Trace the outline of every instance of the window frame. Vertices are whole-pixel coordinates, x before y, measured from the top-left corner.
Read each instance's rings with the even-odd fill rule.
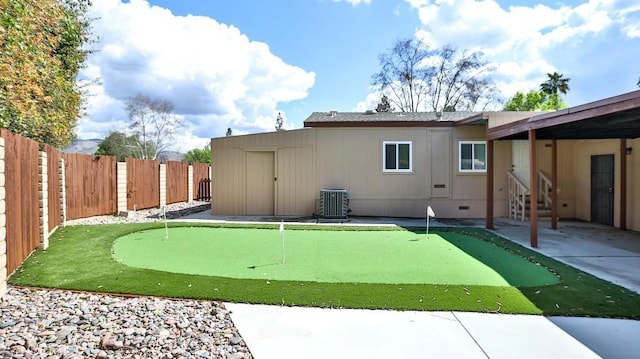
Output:
[[[413,173],[413,146],[412,141],[383,141],[382,150],[382,167],[383,173]],[[408,145],[409,147],[408,155],[409,169],[402,169],[398,168],[400,163],[399,152],[399,145]],[[395,145],[396,165],[396,169],[387,169],[386,165],[387,161],[387,154],[386,150],[388,145]]]
[[[465,140],[460,140],[458,147],[458,171],[461,173],[487,173],[487,141],[483,141],[475,140],[471,141]],[[463,161],[462,154],[463,156],[462,145],[472,145],[471,159],[472,169],[463,169]],[[484,168],[480,169],[475,169],[475,157],[476,145],[484,145]]]

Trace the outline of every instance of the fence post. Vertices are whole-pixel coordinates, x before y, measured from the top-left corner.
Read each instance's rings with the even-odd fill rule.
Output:
[[[40,152],[38,168],[39,176],[38,182],[39,186],[39,217],[40,215],[39,223],[40,249],[44,250],[48,249],[49,241],[48,218],[48,171],[47,152]]]
[[[160,164],[159,171],[159,183],[160,181],[159,188],[159,197],[160,195],[159,202],[159,206],[161,207],[166,206],[167,202],[167,185],[166,187],[167,182],[166,177],[167,177],[166,164]]]
[[[59,190],[60,196],[59,195],[60,201],[60,225],[64,227],[66,224],[67,215],[66,200],[66,180],[65,173],[66,175],[65,166],[65,159],[60,157],[58,165],[58,169],[60,181],[60,186]]]
[[[117,191],[116,195],[117,201],[117,212],[119,216],[126,216],[128,212],[127,205],[127,166],[126,162],[117,162],[116,179],[116,183]]]
[[[192,165],[188,165],[188,177],[187,181],[188,189],[188,197],[187,201],[189,202],[193,202],[194,198],[193,194],[194,192],[194,186],[193,181],[194,173],[194,169]]]
[[[0,137],[0,298],[3,297],[7,290],[7,260],[6,229],[6,209],[5,186],[5,166],[4,159],[5,155],[4,138]]]

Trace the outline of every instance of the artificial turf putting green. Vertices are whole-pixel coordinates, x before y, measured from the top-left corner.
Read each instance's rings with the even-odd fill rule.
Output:
[[[432,234],[437,234],[499,273],[511,284],[520,276],[528,277],[528,272],[510,272],[514,269],[492,262],[474,247],[488,245],[515,255],[550,271],[560,280],[556,284],[533,286],[513,286],[359,283],[355,282],[333,283],[291,280],[242,279],[194,274],[187,274],[131,267],[118,262],[113,255],[114,244],[117,239],[132,233],[157,229],[164,230],[164,223],[145,223],[84,226],[69,226],[58,229],[49,239],[50,247],[45,251],[37,249],[8,279],[9,284],[16,285],[182,298],[211,299],[235,302],[326,307],[410,310],[460,311],[631,318],[639,319],[640,295],[626,289],[583,272],[481,229],[475,228],[432,228]],[[424,235],[424,228],[407,228],[334,226],[296,225],[297,230],[336,231],[335,236],[340,237],[351,231],[407,232]],[[184,227],[200,227],[215,230],[225,228],[238,228],[242,230],[269,229],[279,242],[278,225],[245,224],[169,223],[170,238],[173,229]],[[474,240],[462,240],[469,236]]]
[[[544,268],[486,242],[452,232],[433,233],[427,238],[425,234],[406,231],[359,231],[285,230],[285,264],[283,264],[282,237],[278,230],[257,229],[181,227],[171,228],[167,239],[164,228],[131,233],[116,240],[113,247],[114,258],[119,262],[131,267],[178,273],[245,279],[257,279],[341,283],[431,284],[532,287],[558,283],[558,278]]]

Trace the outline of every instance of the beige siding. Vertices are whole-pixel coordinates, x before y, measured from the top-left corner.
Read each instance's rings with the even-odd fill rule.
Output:
[[[273,154],[275,181],[272,206],[276,215],[308,216],[319,212],[319,193],[321,189],[345,189],[349,191],[351,215],[424,217],[426,205],[431,205],[439,218],[484,218],[486,208],[486,173],[461,173],[458,168],[459,141],[483,141],[485,137],[485,126],[461,126],[448,128],[319,128],[213,139],[212,144],[213,199],[212,210],[214,214],[235,215],[247,215],[247,168],[246,160],[248,152],[268,152]],[[619,140],[588,140],[580,141],[558,140],[559,217],[590,220],[590,155],[615,154],[616,185],[619,185]],[[494,141],[494,213],[496,217],[507,217],[506,175],[513,163],[511,141]],[[628,166],[627,227],[640,231],[640,139],[628,140],[628,147],[634,147],[634,152],[626,157]],[[383,141],[411,141],[413,162],[411,173],[388,173],[383,171]],[[551,176],[551,141],[537,141],[538,167]],[[616,190],[615,224],[619,224],[619,190]]]
[[[277,214],[286,216],[295,215],[310,215],[314,213],[315,195],[316,190],[313,151],[313,146],[307,144],[306,146],[283,148],[279,149],[277,153],[278,160],[277,165]]]
[[[247,189],[247,177],[252,174],[247,173],[247,153],[254,152],[271,152],[275,157],[273,161],[273,176],[276,180],[273,195],[272,213],[276,215],[309,215],[313,214],[314,199],[313,190],[314,186],[313,147],[315,143],[315,130],[311,129],[298,130],[219,138],[212,139],[212,213],[222,215],[249,215],[252,210],[247,208],[247,196],[251,195]]]

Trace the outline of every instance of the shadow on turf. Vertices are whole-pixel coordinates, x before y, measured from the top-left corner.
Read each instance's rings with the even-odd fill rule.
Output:
[[[272,264],[255,265],[246,267],[249,269],[253,269],[265,267],[268,267],[280,265],[282,263],[270,263]]]
[[[439,228],[429,232],[430,234],[437,235],[478,261],[491,268],[509,283],[512,287],[522,287],[524,283],[531,282],[522,279],[533,275],[527,268],[513,264],[513,262],[502,260],[497,260],[490,251],[496,244],[486,240],[483,235],[487,232],[480,232],[474,229],[457,228],[453,229]],[[514,253],[501,246],[502,251],[516,255],[526,261],[532,262],[520,253]],[[406,228],[411,232],[422,235],[424,232],[424,228]],[[556,283],[548,283],[545,285],[552,285]]]
[[[440,235],[446,240],[466,253],[499,273],[508,283],[517,288],[523,295],[546,315],[593,316],[595,312],[600,317],[626,318],[638,319],[637,309],[640,304],[640,296],[630,290],[599,278],[536,252],[479,228],[463,227],[440,227],[432,233]],[[503,266],[501,262],[490,261],[478,253],[474,248],[464,241],[452,240],[446,235],[449,231],[491,244],[544,268],[558,278],[559,282],[546,285],[530,286],[519,286],[517,277],[529,274],[525,272],[515,273]],[[404,227],[404,229],[417,234],[423,234],[425,229],[420,227]],[[541,291],[545,292],[544,296],[538,295]],[[614,296],[618,300],[611,300]]]

